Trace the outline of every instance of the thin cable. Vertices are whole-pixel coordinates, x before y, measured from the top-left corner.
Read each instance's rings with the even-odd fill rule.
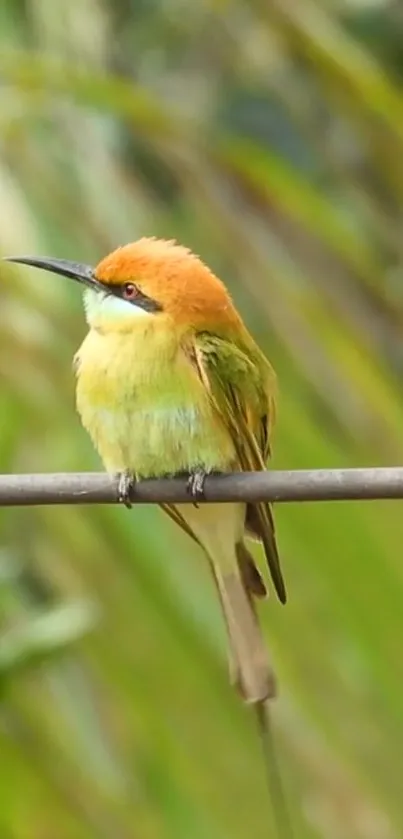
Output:
[[[207,476],[204,489],[205,498],[199,502],[230,502],[247,501],[251,503],[270,501],[274,503],[287,502],[296,502],[391,499],[403,498],[403,467],[370,468],[246,472]],[[84,504],[117,503],[119,499],[119,477],[100,473],[60,473],[56,474],[0,475],[0,506],[51,504]],[[133,487],[131,501],[137,503],[178,504],[192,502],[186,477],[141,480]]]
[[[260,740],[262,748],[267,780],[274,818],[279,839],[294,839],[295,835],[292,826],[289,810],[287,803],[276,752],[270,717],[268,700],[255,704],[256,716]]]

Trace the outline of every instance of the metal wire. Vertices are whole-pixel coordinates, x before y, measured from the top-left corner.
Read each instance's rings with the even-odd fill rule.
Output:
[[[247,472],[207,476],[204,486],[205,502],[260,501],[283,502],[361,500],[403,498],[403,467],[386,467],[380,468],[278,471]],[[61,474],[0,475],[0,506],[33,505],[118,503],[118,477],[100,473],[59,473]],[[141,481],[135,484],[132,493],[132,503],[191,503],[186,477],[170,477]]]

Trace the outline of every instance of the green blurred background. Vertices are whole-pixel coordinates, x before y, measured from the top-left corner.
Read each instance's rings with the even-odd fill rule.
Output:
[[[174,237],[194,249],[227,283],[248,324],[278,371],[281,398],[273,464],[282,468],[400,464],[403,450],[403,289],[402,285],[403,113],[403,15],[400,3],[296,0],[3,0],[0,6],[0,252],[46,254],[94,263],[115,247],[143,235]],[[228,687],[224,633],[208,571],[195,548],[157,509],[67,508],[6,509],[0,516],[0,691],[0,830],[2,839],[263,839],[274,834],[254,718]],[[269,600],[260,610],[282,688],[273,712],[276,745],[297,839],[399,839],[403,834],[403,607],[402,508],[400,502],[281,505],[276,510],[279,542],[290,594],[286,609]],[[87,471],[101,466],[75,413],[71,359],[85,332],[80,293],[63,279],[3,265],[0,298],[0,464],[3,472]]]

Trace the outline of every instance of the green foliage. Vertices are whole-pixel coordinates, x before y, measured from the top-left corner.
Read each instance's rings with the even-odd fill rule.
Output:
[[[273,460],[277,468],[349,466],[401,462],[403,419],[402,169],[401,14],[396,3],[362,6],[305,0],[179,2],[7,0],[0,10],[2,105],[0,115],[0,247],[3,253],[40,253],[94,262],[117,245],[146,234],[173,236],[197,251],[228,284],[247,321],[278,373],[281,397]],[[4,839],[110,839],[214,839],[274,836],[254,720],[227,685],[224,634],[208,572],[195,547],[156,509],[10,509],[1,514],[0,594],[2,610],[0,649],[1,716],[0,823]],[[291,600],[284,610],[273,599],[260,608],[282,691],[273,713],[276,743],[297,837],[391,839],[402,835],[403,697],[400,643],[403,595],[401,504],[385,503],[284,505],[276,510],[279,539]],[[0,464],[3,472],[98,469],[99,463],[75,413],[71,359],[86,329],[77,290],[57,277],[2,266],[0,280]]]

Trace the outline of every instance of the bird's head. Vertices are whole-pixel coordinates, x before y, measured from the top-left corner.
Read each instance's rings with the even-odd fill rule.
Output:
[[[60,259],[28,257],[11,257],[9,261],[30,265],[74,279],[85,287],[85,308],[89,326],[105,331],[129,331],[141,319],[153,319],[168,320],[179,328],[200,330],[207,329],[237,328],[239,319],[225,286],[204,264],[201,260],[187,249],[173,242],[151,238],[143,238],[135,242],[119,248],[108,255],[95,267]]]

